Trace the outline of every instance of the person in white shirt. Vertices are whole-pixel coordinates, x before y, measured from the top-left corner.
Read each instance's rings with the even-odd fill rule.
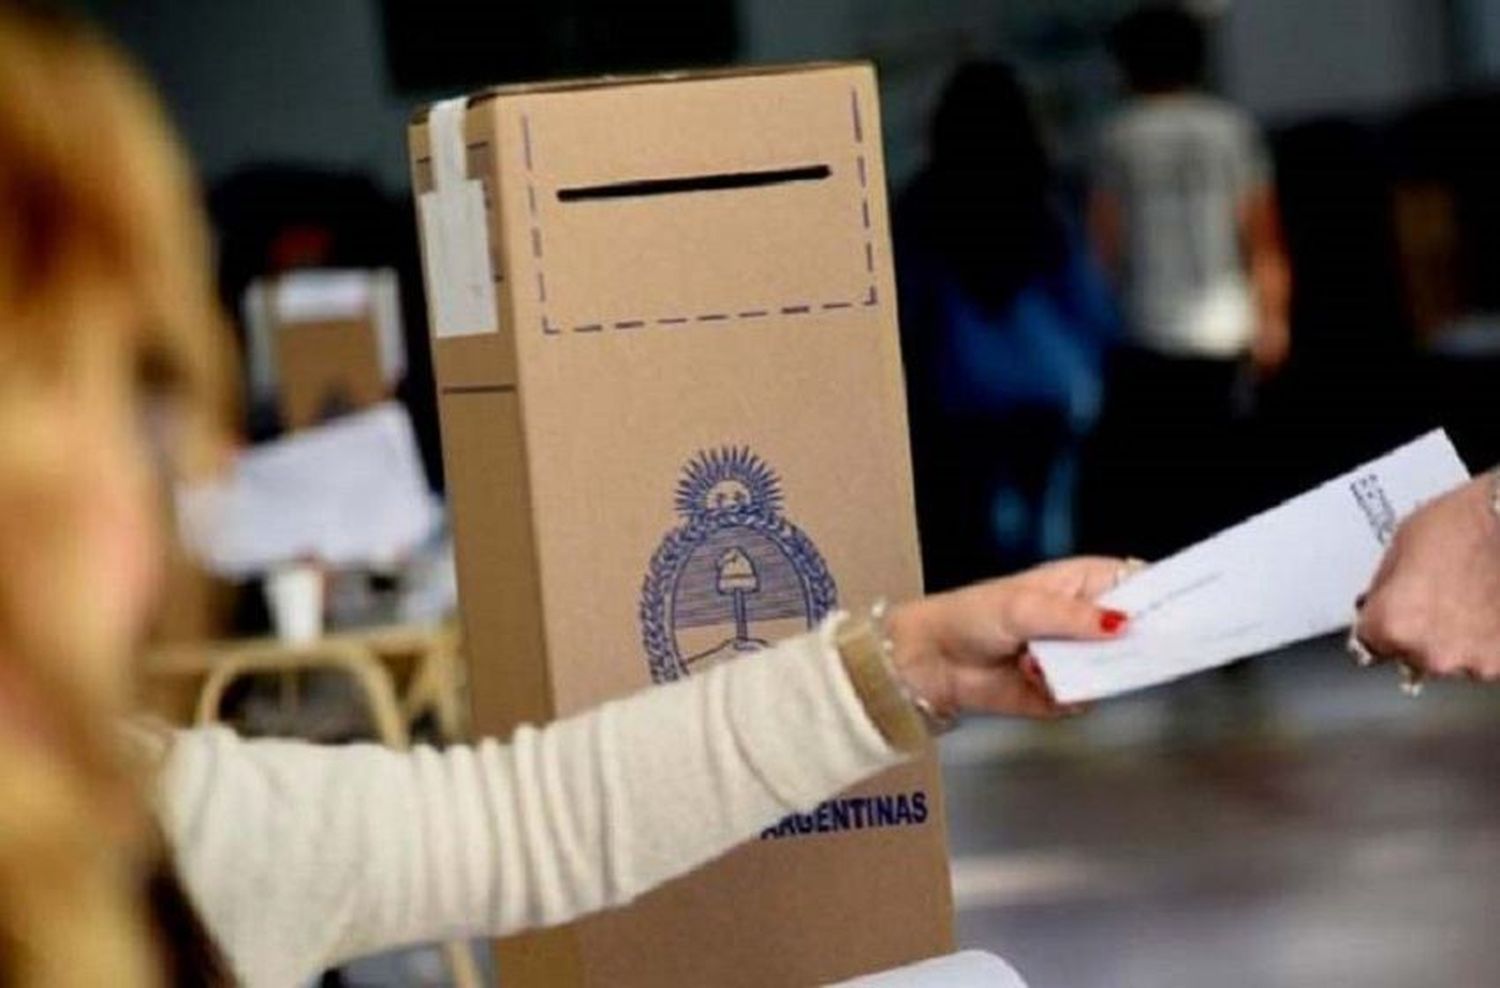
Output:
[[[1172,5],[1152,5],[1136,11],[1117,24],[1110,41],[1131,97],[1099,134],[1090,200],[1091,224],[1097,248],[1116,279],[1126,317],[1126,343],[1114,357],[1099,438],[1100,457],[1085,483],[1093,488],[1095,518],[1083,522],[1084,531],[1107,544],[1128,536],[1131,551],[1153,558],[1177,550],[1235,517],[1247,450],[1244,425],[1254,384],[1277,371],[1290,355],[1289,282],[1268,155],[1255,123],[1239,108],[1202,90],[1206,48],[1205,30],[1191,13]]]
[[[182,157],[149,90],[105,41],[36,5],[0,0],[0,559],[0,928],[0,984],[11,986],[293,985],[352,955],[424,940],[512,933],[618,905],[715,857],[793,810],[805,809],[924,746],[926,721],[970,710],[1036,717],[1061,716],[1025,651],[1032,637],[1103,638],[1123,632],[1126,618],[1091,602],[1124,570],[1118,560],[1081,559],[897,606],[887,618],[835,616],[816,631],[698,676],[551,725],[440,752],[241,741],[225,730],[123,736],[116,727],[131,710],[132,660],[160,591],[163,486],[173,472],[206,467],[225,441],[229,339],[214,300],[208,234]]]

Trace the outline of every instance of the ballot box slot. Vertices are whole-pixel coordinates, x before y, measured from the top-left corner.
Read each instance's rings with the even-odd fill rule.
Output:
[[[833,171],[826,163],[788,168],[637,179],[605,184],[564,188],[557,191],[558,200],[566,203],[698,193],[759,188],[795,183],[824,181],[831,177]]]

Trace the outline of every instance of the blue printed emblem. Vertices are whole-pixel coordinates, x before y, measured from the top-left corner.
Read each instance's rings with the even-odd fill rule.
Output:
[[[640,614],[644,644],[654,682],[665,683],[706,669],[720,661],[762,649],[769,643],[814,627],[837,606],[837,588],[819,552],[805,534],[781,515],[783,497],[779,478],[769,466],[747,448],[722,448],[701,453],[687,465],[676,488],[675,505],[685,523],[668,534],[653,556],[643,586]]]

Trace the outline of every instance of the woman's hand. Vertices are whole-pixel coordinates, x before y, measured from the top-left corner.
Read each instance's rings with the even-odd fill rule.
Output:
[[[1036,638],[1109,639],[1124,632],[1128,619],[1123,613],[1100,608],[1093,602],[1131,570],[1131,564],[1117,558],[1079,558],[1045,565],[1023,573],[920,599],[893,609],[887,622],[898,673],[943,716],[969,711],[1051,719],[1077,710],[1055,702],[1026,648]]]
[[[1500,681],[1500,521],[1491,504],[1497,478],[1490,473],[1426,505],[1401,525],[1361,605],[1354,633],[1375,658],[1398,660],[1423,673],[1438,676],[1464,675],[1484,681]]]

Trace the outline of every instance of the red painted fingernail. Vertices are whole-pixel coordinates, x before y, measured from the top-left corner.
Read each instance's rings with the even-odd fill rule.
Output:
[[[1104,633],[1112,635],[1116,634],[1123,630],[1129,620],[1128,614],[1115,610],[1106,610],[1101,612],[1099,623],[1101,629]]]

